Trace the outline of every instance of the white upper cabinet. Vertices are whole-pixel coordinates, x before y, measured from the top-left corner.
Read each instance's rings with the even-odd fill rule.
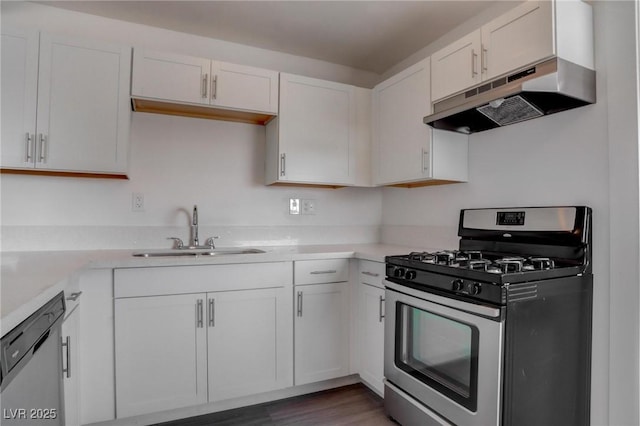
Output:
[[[181,102],[209,105],[209,81],[211,61],[207,59],[162,52],[151,51],[135,48],[133,58],[133,68],[131,88],[131,95],[136,96]]]
[[[267,125],[266,183],[311,184],[343,186],[355,184],[355,146],[357,122],[355,88],[349,85],[294,75],[280,73],[280,109],[279,116]]]
[[[278,72],[269,70],[233,64],[213,61],[211,73],[213,77],[211,92],[211,104],[222,107],[278,114]]]
[[[480,65],[478,59],[481,52],[481,48],[480,31],[478,30],[464,37],[436,52],[431,56],[432,86],[432,96],[433,100],[437,100],[476,84],[481,81],[480,70]]]
[[[468,136],[434,130],[423,123],[423,117],[431,113],[430,90],[430,75],[429,57],[376,86],[373,91],[373,181],[377,185],[419,186],[462,181],[467,181],[467,164]]]
[[[553,25],[552,2],[548,1],[529,1],[493,20],[481,28],[482,50],[481,63],[483,80],[492,79],[537,61],[554,55]]]
[[[37,33],[12,32],[3,28],[2,39],[3,60],[2,65],[2,168],[109,174],[125,174],[127,169],[130,111],[128,91],[131,60],[130,48],[87,40],[41,34],[39,42]]]
[[[34,168],[34,158],[32,138],[34,137],[36,120],[38,65],[39,35],[37,31],[11,31],[3,27],[2,31],[1,48],[2,55],[1,68],[1,144],[1,161],[2,167],[11,167]]]
[[[134,99],[134,106],[137,111],[162,113],[260,123],[264,124],[270,117],[278,113],[278,72],[264,69],[221,62],[208,59],[135,48],[133,58],[133,69],[131,95]],[[189,105],[206,106],[207,108],[194,108]]]
[[[529,1],[525,2],[491,21],[479,29],[449,45],[432,55],[432,99],[436,101],[468,89],[478,84],[519,70],[542,60],[557,56],[593,70],[593,29],[591,7],[580,0],[550,1]]]

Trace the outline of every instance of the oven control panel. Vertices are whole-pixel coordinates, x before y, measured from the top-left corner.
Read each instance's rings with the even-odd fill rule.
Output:
[[[458,279],[454,279],[451,283],[451,290],[457,293],[472,295],[478,295],[482,290],[482,284],[478,282],[473,282],[468,280]]]
[[[463,298],[467,298],[480,301],[486,301],[496,303],[504,303],[506,295],[503,294],[503,290],[501,286],[496,284],[458,277],[425,271],[408,267],[387,264],[386,269],[386,275],[388,279],[399,284],[421,289],[426,291],[430,288],[436,289],[442,292],[455,294]]]

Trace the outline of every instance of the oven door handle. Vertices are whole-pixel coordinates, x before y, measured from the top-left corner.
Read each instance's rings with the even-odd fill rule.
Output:
[[[416,290],[412,288],[394,283],[384,279],[384,284],[386,288],[420,299],[435,303],[458,310],[484,316],[493,319],[500,319],[502,314],[502,310],[496,307],[466,302],[451,298],[433,294],[427,291]]]

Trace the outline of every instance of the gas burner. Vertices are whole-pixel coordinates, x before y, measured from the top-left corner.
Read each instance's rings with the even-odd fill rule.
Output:
[[[487,259],[483,259],[479,258],[481,259],[473,259],[468,261],[466,265],[468,269],[474,270],[487,271],[492,262]]]
[[[525,259],[521,258],[504,258],[497,260],[494,262],[500,272],[505,273],[510,273],[521,272],[523,269]]]
[[[457,257],[455,251],[442,251],[434,253],[435,261],[435,263],[441,265],[452,265],[455,261]]]
[[[531,265],[533,270],[545,270],[554,269],[555,265],[554,261],[548,258],[542,257],[533,257],[529,259],[530,265]]]
[[[408,255],[408,259],[414,261],[429,263],[434,263],[434,256],[432,253],[424,252],[412,252]]]
[[[477,251],[473,250],[475,251],[466,251],[464,252],[470,261],[478,260],[482,260],[483,259],[483,255],[481,251]]]

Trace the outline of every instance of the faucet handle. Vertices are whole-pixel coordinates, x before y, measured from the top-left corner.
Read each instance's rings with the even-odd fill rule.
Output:
[[[173,240],[174,240],[174,247],[178,249],[182,249],[184,247],[184,243],[183,242],[180,238],[174,237],[169,237],[166,239]]]
[[[214,240],[219,238],[219,236],[212,236],[214,237],[210,237],[206,240],[205,245],[209,246],[211,249],[215,249],[215,247]]]

